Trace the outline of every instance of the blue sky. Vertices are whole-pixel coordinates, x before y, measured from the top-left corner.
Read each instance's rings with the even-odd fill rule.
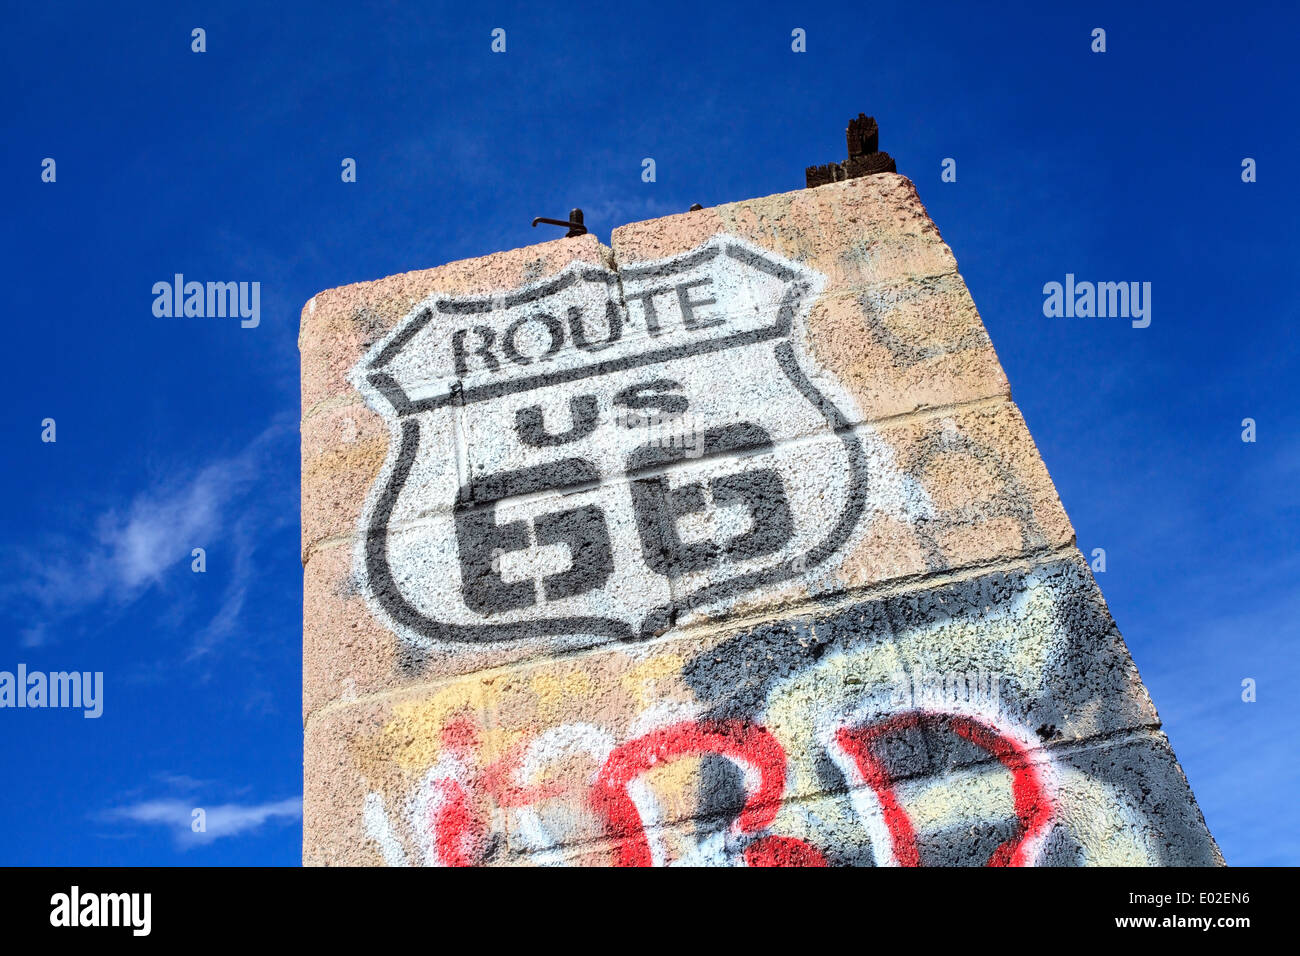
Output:
[[[298,323],[300,306],[321,289],[553,238],[528,223],[581,205],[598,236],[625,222],[802,187],[804,166],[843,158],[845,120],[866,110],[953,249],[1085,552],[1106,548],[1108,569],[1099,579],[1213,831],[1231,864],[1300,863],[1297,817],[1297,494],[1300,442],[1291,388],[1297,379],[1296,178],[1297,11],[1289,4],[897,4],[169,4],[25,4],[10,10],[3,38],[3,250],[11,389],[0,421],[6,453],[0,533],[0,669],[104,671],[105,716],[88,721],[77,711],[0,711],[0,757],[7,783],[0,807],[0,864],[294,864],[299,862],[301,575],[298,553]],[[1070,272],[1082,279],[1152,282],[1152,326],[1138,331],[1122,320],[1044,318],[1042,286]],[[261,282],[261,321],[155,318],[151,286],[179,272],[196,279]],[[202,840],[187,826],[190,806],[209,810]],[[507,29],[507,54],[489,52],[492,28]],[[358,160],[357,183],[339,181],[343,156]],[[191,548],[207,549],[207,573],[190,572]],[[1107,29],[1107,53],[1089,52],[1093,27]],[[207,30],[207,53],[190,52],[191,28]],[[939,181],[944,157],[957,159],[957,182]],[[1258,182],[1241,182],[1242,158],[1257,160]],[[1244,677],[1258,680],[1258,702],[1241,702]],[[790,52],[794,27],[807,30],[807,53]],[[1257,420],[1258,441],[1241,442],[1242,418]],[[42,419],[56,419],[57,443],[40,441]],[[56,159],[57,182],[41,182],[43,158]],[[645,156],[656,158],[657,182],[640,180]]]

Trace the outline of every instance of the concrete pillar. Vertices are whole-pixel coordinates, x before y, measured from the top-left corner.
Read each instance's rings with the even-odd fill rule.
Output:
[[[1058,865],[1223,863],[1090,571],[951,253],[905,177],[887,172],[621,227],[607,248],[589,234],[319,293],[302,312],[305,864],[695,864]]]

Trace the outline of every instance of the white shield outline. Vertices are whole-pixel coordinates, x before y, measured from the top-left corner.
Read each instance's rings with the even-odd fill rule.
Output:
[[[347,376],[371,408],[385,419],[391,437],[383,469],[371,489],[361,516],[354,563],[355,575],[373,613],[414,648],[428,650],[440,644],[507,644],[540,637],[639,640],[667,632],[683,610],[700,607],[803,576],[824,564],[850,541],[868,503],[867,455],[845,412],[815,385],[798,361],[804,337],[794,333],[804,322],[826,279],[820,273],[722,232],[689,252],[651,262],[621,267],[617,272],[588,263],[572,262],[555,277],[530,282],[505,293],[471,296],[429,295],[367,352]],[[410,396],[384,369],[439,312],[448,315],[483,313],[498,307],[531,303],[557,293],[580,281],[606,283],[610,301],[627,318],[627,303],[621,292],[622,281],[642,277],[668,278],[716,256],[726,256],[786,283],[773,324],[720,337],[703,348],[704,353],[770,341],[775,361],[798,394],[820,414],[847,452],[848,481],[844,507],[821,540],[803,553],[771,567],[748,571],[697,588],[649,611],[637,625],[620,618],[593,616],[538,617],[527,621],[456,624],[426,615],[400,592],[388,560],[388,521],[421,448],[420,412],[448,406],[469,404],[516,392],[701,354],[700,344],[677,345],[548,373],[477,385],[457,382],[442,395]]]

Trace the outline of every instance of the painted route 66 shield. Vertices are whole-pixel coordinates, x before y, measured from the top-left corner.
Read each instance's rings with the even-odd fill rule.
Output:
[[[867,480],[864,448],[848,426],[847,403],[836,381],[812,368],[803,347],[806,315],[823,283],[823,276],[730,236],[718,235],[689,253],[616,271],[576,262],[554,277],[489,297],[433,297],[421,303],[358,363],[350,379],[391,428],[389,457],[367,501],[356,559],[357,573],[372,609],[414,647],[547,639],[571,646],[663,634],[687,608],[721,613],[748,593],[823,572],[847,543],[863,512]]]

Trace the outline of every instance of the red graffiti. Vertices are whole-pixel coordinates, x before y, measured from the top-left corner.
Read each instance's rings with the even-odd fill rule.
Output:
[[[744,862],[750,866],[824,867],[830,864],[821,850],[803,840],[766,832],[778,815],[785,789],[786,755],[778,739],[762,726],[738,720],[701,722],[685,721],[645,734],[610,751],[587,796],[615,843],[617,866],[649,866],[657,861],[641,810],[632,796],[636,780],[656,767],[682,757],[716,755],[727,758],[745,771],[747,797],[731,828]],[[1028,866],[1055,813],[1050,789],[1033,747],[975,716],[913,710],[866,726],[838,728],[833,738],[878,801],[896,862],[904,866],[921,866],[916,830],[896,791],[895,780],[879,752],[882,738],[911,729],[954,733],[995,757],[1010,772],[1017,831],[992,851],[987,866]],[[500,759],[482,763],[480,734],[469,720],[455,720],[443,731],[442,742],[453,769],[436,779],[427,780],[426,845],[445,866],[472,866],[490,856],[492,805],[518,807],[575,793],[572,782],[522,786],[513,779],[523,752],[522,742],[512,745]]]
[[[760,838],[749,845],[744,852],[746,864],[752,867],[827,867],[829,864],[821,852],[801,839],[781,836],[770,836]]]
[[[609,831],[619,843],[618,864],[622,866],[650,866],[653,858],[640,813],[629,792],[629,786],[637,778],[662,762],[689,755],[720,754],[756,771],[759,776],[759,785],[749,794],[735,825],[737,831],[744,833],[759,831],[771,823],[779,810],[785,781],[785,753],[777,739],[764,728],[736,721],[698,723],[684,722],[652,732],[622,745],[611,753],[593,785],[591,797],[593,807],[606,818]]]
[[[457,757],[473,776],[473,791],[488,793],[500,806],[511,807],[524,806],[560,795],[564,792],[561,784],[519,786],[513,780],[525,747],[522,741],[512,744],[500,758],[486,763],[482,758],[482,744],[477,727],[469,717],[459,716],[450,721],[439,734],[443,750]]]
[[[490,812],[487,798],[503,807],[525,806],[564,794],[561,784],[521,787],[512,782],[524,746],[516,742],[500,759],[484,763],[479,729],[469,717],[459,716],[450,720],[440,733],[441,748],[457,763],[461,778],[445,777],[429,781],[427,794],[429,801],[425,825],[440,864],[451,867],[476,866],[481,862],[491,838]]]
[[[1045,782],[1027,747],[980,720],[968,716],[917,711],[899,715],[863,728],[840,728],[836,734],[837,743],[854,761],[865,782],[875,793],[891,838],[896,859],[903,866],[921,866],[915,830],[893,789],[893,777],[873,750],[873,745],[885,735],[916,727],[927,729],[947,729],[994,755],[1011,773],[1015,813],[1019,823],[1018,832],[998,846],[987,862],[986,866],[1024,866],[1032,863],[1028,853],[1038,838],[1050,825],[1054,810]]]
[[[437,790],[429,804],[427,825],[435,839],[439,862],[448,867],[469,867],[478,864],[478,851],[486,828],[483,821],[472,811],[470,799],[461,785],[452,779],[437,782]]]

